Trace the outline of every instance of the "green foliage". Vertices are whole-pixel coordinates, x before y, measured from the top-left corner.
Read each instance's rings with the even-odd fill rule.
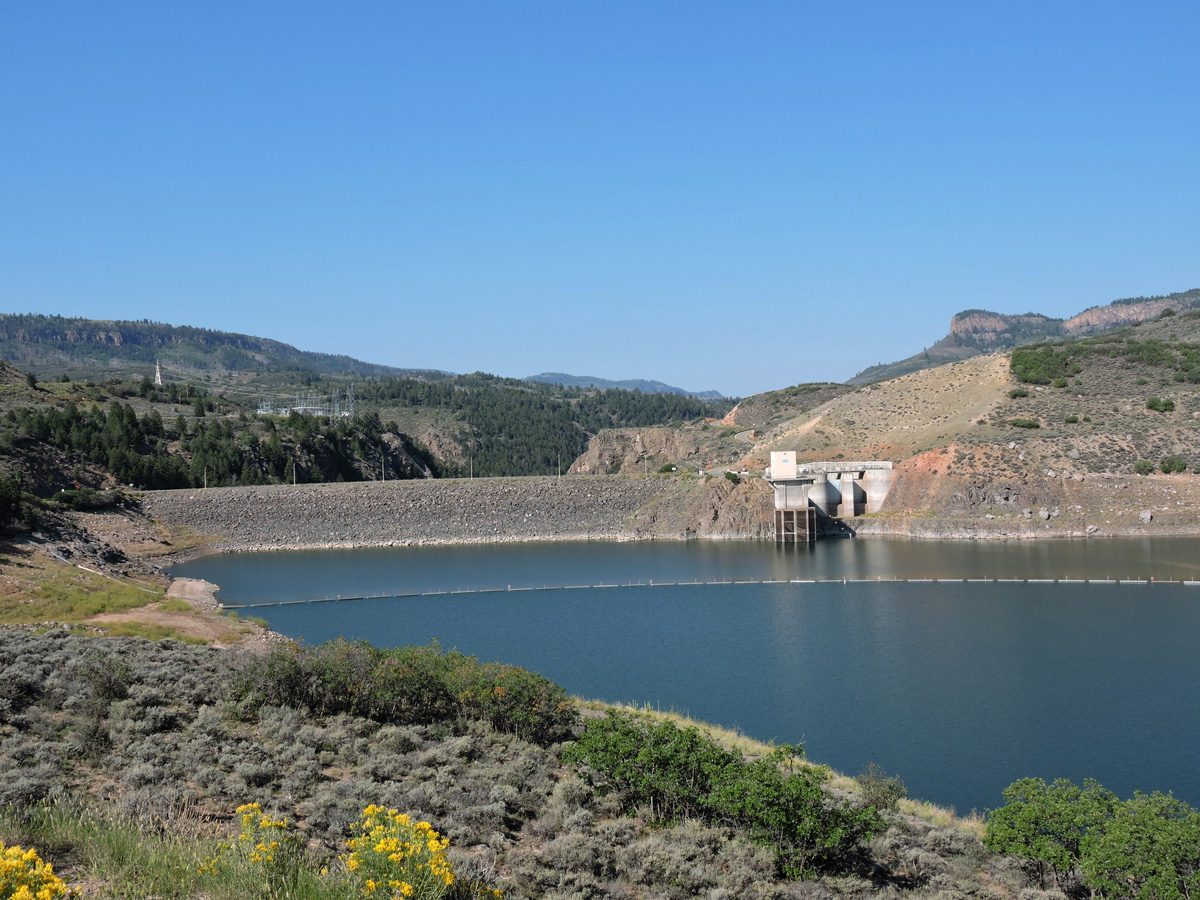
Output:
[[[1023,388],[1018,387],[1010,390],[1008,393],[1009,398],[1012,399],[1024,398],[1029,396],[1029,391]]]
[[[99,491],[89,488],[79,488],[81,489],[65,490],[61,491],[51,497],[51,502],[79,511],[87,511],[110,508],[121,501],[121,494],[116,491]]]
[[[676,471],[677,467],[671,463],[665,463],[657,470],[659,474],[669,474]]]
[[[583,735],[564,752],[564,760],[577,765],[585,764],[592,769],[597,788],[603,790],[615,789],[622,792],[626,809],[648,806],[651,818],[665,823],[689,817],[705,819],[713,817],[713,796],[728,771],[740,763],[740,757],[720,747],[693,727],[682,729],[665,719],[658,720],[610,711],[604,719],[590,721]]]
[[[1011,354],[1010,367],[1011,372],[1021,383],[1050,384],[1053,380],[1062,378],[1071,372],[1072,359],[1068,348],[1058,345],[1014,349]]]
[[[312,866],[300,837],[289,828],[289,821],[265,814],[258,803],[241,805],[237,810],[240,820],[240,833],[236,839],[219,845],[214,855],[207,858],[197,872],[207,883],[210,890],[223,891],[233,888],[241,895],[265,898],[269,900],[289,900],[302,894],[304,882],[312,879]]]
[[[1151,474],[1155,469],[1154,464],[1148,460],[1141,459],[1134,462],[1133,467],[1135,473],[1143,476]]]
[[[553,472],[561,461],[573,460],[585,450],[590,435],[605,428],[679,424],[698,418],[725,414],[730,404],[667,393],[646,393],[616,389],[592,391],[552,384],[501,378],[479,372],[438,381],[410,378],[389,378],[369,381],[357,388],[358,399],[370,404],[439,409],[453,414],[465,427],[458,441],[469,449],[474,474],[490,476],[526,475]]]
[[[1076,424],[1080,421],[1078,415],[1073,414],[1065,416],[1064,420],[1064,424]]]
[[[1032,429],[1040,428],[1040,423],[1037,419],[1021,418],[1010,420],[1009,424],[1013,427]]]
[[[1161,471],[1165,474],[1172,474],[1185,472],[1187,468],[1187,463],[1185,459],[1177,455],[1172,455],[1163,459],[1161,463]]]
[[[864,799],[868,805],[883,809],[895,809],[901,799],[907,797],[907,790],[905,784],[898,776],[886,774],[883,769],[873,762],[869,762],[867,766],[856,778]]]
[[[70,402],[63,408],[20,407],[7,412],[2,423],[23,436],[54,445],[95,466],[105,469],[122,483],[152,489],[290,482],[297,456],[307,460],[308,471],[301,481],[361,481],[378,473],[378,455],[383,428],[375,415],[325,420],[296,412],[287,418],[260,423],[249,417],[212,421],[194,420],[191,431],[181,415],[169,429],[156,409],[139,417],[130,404],[114,403],[106,411],[98,407],[82,410]],[[437,473],[440,468],[426,449],[400,435],[406,453]],[[89,503],[92,495],[84,492],[63,492],[54,499],[64,504]],[[404,477],[405,472],[389,466],[389,478]],[[179,452],[167,448],[171,437],[179,441]],[[260,429],[267,431],[266,440],[260,440]]]
[[[1029,860],[1043,885],[1047,870],[1051,871],[1056,887],[1065,888],[1068,876],[1080,859],[1082,843],[1089,830],[1102,823],[1110,816],[1117,801],[1114,795],[1092,780],[1086,780],[1082,789],[1064,778],[1047,785],[1041,778],[1028,778],[1015,782],[1004,791],[1005,806],[989,813],[987,832],[983,842],[988,849]]]
[[[23,487],[23,480],[19,474],[12,477],[0,475],[0,527],[6,526],[13,520],[22,517]]]
[[[1146,402],[1146,409],[1154,411],[1170,412],[1175,410],[1175,406],[1174,401],[1169,398],[1150,397]]]
[[[730,470],[726,470],[724,474],[725,479],[736,485],[740,483],[741,480],[738,474]]]
[[[1067,379],[1059,377],[1053,380],[1052,387],[1057,388],[1066,388],[1068,384]]]
[[[252,711],[267,705],[310,709],[320,715],[346,713],[393,725],[426,724],[463,718],[487,720],[497,730],[545,745],[565,738],[576,721],[577,712],[561,687],[540,676],[514,666],[481,663],[476,659],[437,646],[377,649],[364,642],[337,640],[314,648],[282,646],[246,663],[231,681],[231,697]]]
[[[681,728],[668,721],[609,711],[604,719],[591,721],[578,741],[564,751],[564,759],[574,765],[602,791],[620,790],[626,808],[648,807],[652,818],[665,823],[686,817],[737,825],[755,842],[773,849],[780,872],[794,879],[819,870],[836,871],[844,868],[855,847],[885,828],[876,808],[857,809],[834,800],[822,788],[829,775],[826,769],[801,765],[801,749],[783,744],[770,755],[747,762],[740,755],[723,749],[695,728]]]
[[[1083,842],[1081,865],[1086,885],[1104,897],[1143,900],[1186,900],[1200,896],[1200,813],[1184,802],[1157,792],[1149,796],[1139,792],[1130,800],[1119,805],[1110,819],[1088,833]]]

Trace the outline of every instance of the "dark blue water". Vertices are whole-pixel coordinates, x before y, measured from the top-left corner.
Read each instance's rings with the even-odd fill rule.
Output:
[[[767,739],[803,743],[810,757],[853,775],[871,760],[904,778],[912,795],[968,810],[998,807],[1003,788],[1021,776],[1096,778],[1121,795],[1161,789],[1200,805],[1200,781],[1195,748],[1200,745],[1200,588],[1160,582],[1197,578],[1200,542],[1192,540],[1013,543],[943,543],[859,540],[792,548],[752,543],[503,545],[336,552],[252,554],[212,557],[176,568],[175,574],[218,582],[224,603],[418,591],[641,583],[630,587],[447,595],[258,608],[274,629],[313,643],[341,635],[385,645],[439,641],[468,653],[527,666],[584,696],[672,708]],[[1156,578],[1155,584],[895,583],[852,580],[886,578]],[[662,582],[837,578],[848,583],[666,585]]]

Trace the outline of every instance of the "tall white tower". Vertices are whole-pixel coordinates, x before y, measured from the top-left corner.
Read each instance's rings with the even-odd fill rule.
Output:
[[[156,364],[155,385],[161,386],[163,382],[162,383],[161,369],[158,361],[156,358]]]

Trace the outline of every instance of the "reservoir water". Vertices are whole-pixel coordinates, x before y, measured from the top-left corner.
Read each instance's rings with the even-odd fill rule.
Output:
[[[882,539],[829,541],[794,548],[751,542],[513,544],[221,555],[177,566],[172,574],[215,581],[225,604],[291,603],[247,610],[283,633],[313,643],[341,636],[387,646],[440,640],[444,646],[537,670],[577,695],[674,709],[768,740],[802,742],[809,757],[852,775],[872,761],[905,779],[910,795],[967,810],[1000,807],[1003,788],[1021,776],[1095,778],[1122,796],[1161,789],[1200,806],[1200,587],[1182,584],[1200,577],[1200,540],[1180,538],[1029,542],[920,542]],[[340,596],[368,598],[341,602],[292,603]]]

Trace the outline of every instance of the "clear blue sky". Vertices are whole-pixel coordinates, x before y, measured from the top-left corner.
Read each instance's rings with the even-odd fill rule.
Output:
[[[843,380],[867,365],[902,358],[947,333],[950,315],[966,307],[1067,316],[1097,302],[1200,287],[1200,3],[1173,3],[567,3],[43,2],[8,0],[0,5],[0,310],[164,321],[255,334],[387,364],[521,376],[551,370],[616,378],[641,377],[743,395],[808,380]]]

